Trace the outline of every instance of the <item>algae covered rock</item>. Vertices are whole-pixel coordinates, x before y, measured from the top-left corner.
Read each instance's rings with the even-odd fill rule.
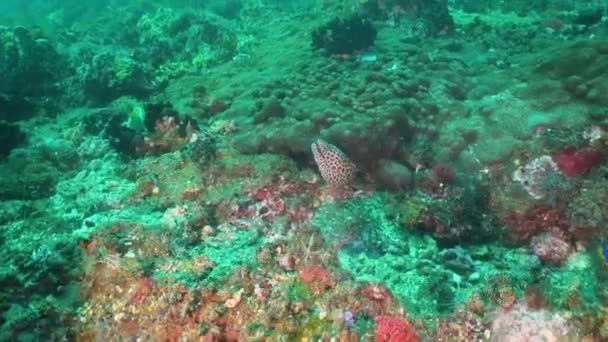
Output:
[[[4,156],[10,153],[10,151],[24,142],[26,137],[24,132],[17,125],[0,121],[0,156]]]
[[[553,53],[548,53],[549,58],[538,65],[537,72],[541,73],[562,82],[564,89],[570,93],[573,97],[604,105],[608,104],[608,82],[605,76],[608,71],[608,40],[602,39],[596,40],[582,40],[573,42],[565,47],[561,46],[554,49]]]
[[[113,36],[112,43],[99,42],[83,35],[78,43],[71,45],[67,51],[71,64],[76,70],[74,83],[81,87],[84,99],[97,104],[104,104],[125,95],[143,99],[154,91],[166,87],[170,79],[183,75],[192,70],[203,70],[231,60],[236,54],[239,41],[235,30],[227,20],[211,13],[184,11],[165,7],[154,11],[146,12],[140,16],[128,16],[108,26],[106,34]]]
[[[53,94],[59,92],[57,83],[65,70],[63,58],[58,54],[52,43],[37,32],[21,26],[13,27],[0,27],[0,71],[3,76],[0,82],[0,93],[24,96],[40,96]]]
[[[121,96],[128,95],[139,97],[145,96],[151,89],[151,83],[152,76],[150,68],[144,63],[138,61],[124,51],[109,50],[93,53],[89,59],[81,64],[78,68],[78,75],[79,81],[83,89],[83,93],[87,99],[94,103],[104,103]]]
[[[355,16],[347,19],[342,19],[336,18],[312,32],[312,46],[316,49],[323,49],[330,54],[335,55],[346,54],[351,55],[359,51],[365,50],[373,45],[377,32],[370,20]]]
[[[50,97],[59,95],[63,92],[60,87],[60,82],[68,70],[66,61],[57,51],[53,43],[47,39],[36,29],[29,29],[23,26],[8,27],[0,25],[0,72],[3,76],[0,80],[0,120],[5,120],[13,122],[29,118],[33,116],[40,104],[50,105]]]

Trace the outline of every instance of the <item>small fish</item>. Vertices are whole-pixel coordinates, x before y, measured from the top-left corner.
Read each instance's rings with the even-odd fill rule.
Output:
[[[372,63],[376,61],[377,59],[377,54],[373,51],[367,51],[356,55],[356,57],[355,57],[357,61],[364,63]]]
[[[244,53],[238,52],[232,59],[233,61],[239,63],[243,63],[248,61],[251,59],[251,55]]]
[[[605,239],[601,237],[600,241],[600,245],[599,245],[597,250],[599,255],[604,258],[604,261],[608,262],[608,246]]]

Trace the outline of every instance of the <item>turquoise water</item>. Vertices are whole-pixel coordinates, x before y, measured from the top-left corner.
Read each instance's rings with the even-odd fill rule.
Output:
[[[84,2],[3,0],[0,8],[0,341],[608,341],[607,291],[608,269],[608,18],[606,1],[520,1],[364,0],[96,1]]]

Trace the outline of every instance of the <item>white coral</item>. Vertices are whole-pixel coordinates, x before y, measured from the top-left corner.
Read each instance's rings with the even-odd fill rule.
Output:
[[[559,172],[556,164],[550,156],[545,155],[532,160],[525,165],[518,168],[513,174],[513,181],[520,183],[531,196],[537,199],[542,199],[545,195],[540,185],[543,180],[549,172]]]

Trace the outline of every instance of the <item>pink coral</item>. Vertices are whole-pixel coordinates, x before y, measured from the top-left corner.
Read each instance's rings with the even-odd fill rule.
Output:
[[[393,302],[393,296],[389,290],[385,286],[370,283],[365,286],[359,289],[358,294],[362,299],[366,299],[364,302],[365,304],[362,310],[372,317],[379,315],[387,311]]]
[[[320,139],[311,145],[311,149],[316,163],[322,176],[331,190],[339,192],[347,189],[354,178],[357,170],[354,164],[339,148]]]
[[[562,232],[555,227],[552,231],[543,233],[532,238],[531,243],[531,248],[541,261],[552,264],[557,264],[566,260],[572,252],[572,247],[566,240]]]
[[[568,324],[566,320],[557,313],[553,313],[545,310],[532,311],[526,306],[522,304],[515,304],[512,309],[507,312],[503,310],[499,310],[492,323],[490,342],[523,342],[544,341],[549,342],[566,341],[570,341],[574,335],[574,331]]]
[[[583,174],[593,167],[597,165],[602,161],[603,157],[602,153],[600,151],[590,148],[574,149],[576,148],[566,148],[557,155],[552,157],[561,173],[568,177],[574,177]]]

